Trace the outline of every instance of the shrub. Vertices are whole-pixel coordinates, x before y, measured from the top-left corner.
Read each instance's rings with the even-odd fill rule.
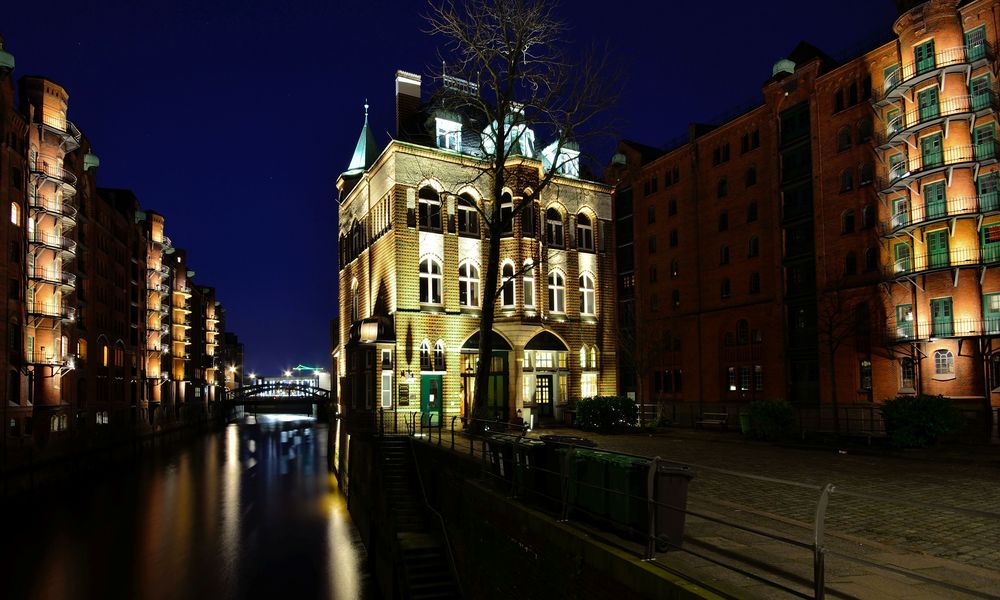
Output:
[[[747,409],[750,420],[749,435],[754,438],[764,440],[779,440],[789,436],[794,432],[795,418],[795,410],[788,402],[781,400],[758,400],[750,403]]]
[[[577,411],[576,418],[578,427],[585,430],[604,432],[636,426],[638,418],[638,410],[636,402],[628,397],[620,396],[598,396],[579,400],[576,405]]]
[[[949,400],[940,395],[934,396],[922,394],[917,396],[902,396],[886,401],[881,408],[886,430],[891,444],[898,447],[922,447],[934,444],[941,437],[957,431],[962,425],[962,417],[960,413]]]

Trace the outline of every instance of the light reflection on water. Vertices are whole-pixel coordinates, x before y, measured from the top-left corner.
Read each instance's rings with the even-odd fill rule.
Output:
[[[187,599],[192,598],[321,598],[350,599],[371,597],[369,578],[363,570],[364,554],[334,478],[327,473],[327,427],[323,424],[288,416],[258,417],[255,423],[234,424],[155,457],[147,454],[140,468],[120,468],[95,484],[46,492],[24,503],[10,506],[0,568],[5,597],[38,599],[99,598]]]

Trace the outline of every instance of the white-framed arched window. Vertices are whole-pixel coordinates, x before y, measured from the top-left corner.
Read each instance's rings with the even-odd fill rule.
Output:
[[[548,274],[548,307],[550,312],[555,313],[565,313],[565,278],[561,271],[555,270]]]
[[[16,225],[20,225],[20,205],[16,202],[11,202],[10,211],[10,219],[12,224]]]
[[[942,349],[934,352],[935,375],[949,375],[954,374],[954,354],[949,350]]]
[[[480,307],[480,278],[478,269],[472,262],[464,262],[459,267],[459,295],[460,305],[464,307]]]
[[[352,280],[351,289],[351,316],[352,322],[357,322],[360,318],[359,288],[358,280],[356,278]]]
[[[549,246],[560,247],[564,246],[563,223],[562,216],[556,208],[549,208],[546,212],[546,241]]]
[[[579,250],[590,251],[594,250],[594,243],[593,226],[590,219],[586,214],[581,213],[577,215],[577,246]]]
[[[434,354],[434,371],[446,371],[445,353],[445,345],[443,340],[438,339],[435,345]]]
[[[531,259],[527,259],[524,264],[524,270],[522,280],[524,307],[528,309],[533,309],[535,305],[535,283],[533,263]]]
[[[479,221],[479,216],[477,211],[475,199],[469,193],[465,192],[459,195],[457,202],[457,210],[458,232],[461,235],[473,237],[479,237],[480,232]]]
[[[441,264],[436,259],[428,257],[422,260],[420,264],[420,302],[423,304],[441,304],[442,274]]]
[[[428,371],[432,370],[431,356],[430,351],[430,341],[426,339],[421,342],[419,354],[421,369],[423,371]]]
[[[419,224],[421,230],[437,231],[441,231],[441,201],[438,191],[428,185],[421,188],[418,193],[419,211]]]
[[[596,346],[590,346],[590,369],[597,369],[597,350]]]
[[[502,231],[503,235],[510,235],[513,231],[513,211],[514,203],[513,198],[509,192],[503,192],[501,199],[499,217],[501,221]]]
[[[584,273],[579,277],[580,305],[581,314],[588,315],[594,315],[596,310],[595,299],[595,286],[593,277],[588,273]]]
[[[580,348],[579,354],[580,366],[583,369],[587,368],[588,354],[586,345],[585,345]]]
[[[508,261],[503,264],[501,272],[501,305],[505,308],[513,308],[515,305],[515,281],[514,283],[515,273],[514,264]]]

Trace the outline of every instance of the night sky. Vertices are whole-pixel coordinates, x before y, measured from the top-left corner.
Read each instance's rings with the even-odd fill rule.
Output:
[[[0,30],[17,62],[15,75],[40,74],[65,85],[70,95],[70,117],[90,140],[101,159],[99,186],[133,188],[144,207],[164,213],[169,237],[188,252],[196,283],[215,286],[226,309],[227,327],[246,343],[246,370],[272,374],[299,363],[329,365],[329,322],[336,317],[336,176],[347,167],[362,124],[364,99],[370,100],[372,126],[380,145],[394,132],[394,72],[399,68],[428,75],[436,62],[436,41],[422,33],[423,1],[314,2],[299,0],[50,1],[5,3]],[[891,0],[711,2],[565,0],[561,6],[574,43],[607,46],[626,71],[626,84],[614,115],[621,122],[619,136],[658,146],[685,132],[688,122],[710,120],[737,107],[757,102],[773,63],[804,39],[833,55],[864,49],[889,30],[897,13]],[[611,140],[591,151],[606,163],[614,148]]]

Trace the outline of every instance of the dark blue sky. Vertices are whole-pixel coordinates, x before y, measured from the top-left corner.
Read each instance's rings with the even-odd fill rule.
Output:
[[[96,0],[7,2],[0,29],[17,61],[16,75],[40,74],[62,83],[70,93],[70,117],[87,134],[101,160],[100,186],[133,188],[145,207],[164,213],[173,243],[188,250],[197,283],[216,286],[227,311],[227,326],[246,343],[246,368],[269,374],[301,362],[328,365],[330,320],[336,316],[336,177],[348,164],[362,121],[362,103],[369,98],[373,130],[382,145],[394,131],[393,75],[397,67],[426,74],[435,62],[435,41],[421,32],[423,1],[191,0],[140,1]],[[563,0],[562,9],[575,42],[609,47],[626,70],[626,84],[615,115],[621,123],[620,136],[657,146],[684,132],[688,122],[708,120],[739,105],[755,101],[773,63],[804,39],[834,55],[889,29],[896,14],[892,0],[713,2]],[[594,153],[609,159],[613,142]]]

